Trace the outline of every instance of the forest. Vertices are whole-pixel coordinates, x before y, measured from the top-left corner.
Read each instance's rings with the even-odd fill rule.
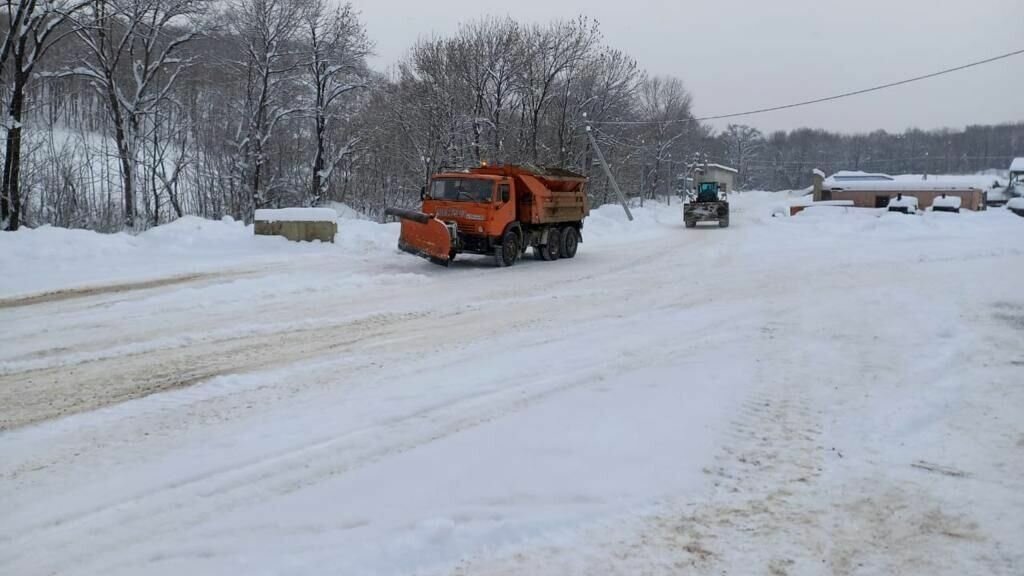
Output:
[[[619,183],[634,198],[677,196],[689,168],[706,159],[740,169],[739,189],[792,190],[808,186],[811,169],[963,173],[1003,167],[1024,147],[1024,123],[894,134],[878,131],[851,136],[810,129],[764,134],[750,126],[734,123],[719,129],[696,118],[684,78],[653,75],[629,55],[606,43],[598,23],[585,17],[537,24],[493,17],[464,22],[452,36],[411,38],[407,55],[383,71],[367,64],[375,47],[354,7],[323,0],[6,0],[0,32],[0,94],[4,132],[0,219],[4,230],[50,225],[107,231],[140,230],[189,215],[250,221],[256,208],[344,203],[373,219],[383,219],[385,206],[413,206],[431,173],[489,162],[562,167],[591,176],[590,195],[595,206],[612,200],[612,189],[597,165],[585,131],[590,127]]]

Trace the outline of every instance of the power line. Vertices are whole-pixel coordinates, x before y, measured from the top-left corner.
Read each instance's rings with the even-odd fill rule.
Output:
[[[593,124],[610,125],[639,125],[662,124],[684,123],[717,120],[742,117],[784,110],[852,97],[921,81],[979,66],[1016,56],[1024,54],[1024,48],[1015,51],[936,72],[889,83],[821,98],[783,105],[764,108],[743,112],[708,116],[704,117],[659,121],[603,121],[593,122]]]

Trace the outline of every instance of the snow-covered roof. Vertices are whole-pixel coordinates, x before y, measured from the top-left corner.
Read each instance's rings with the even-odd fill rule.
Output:
[[[852,207],[855,205],[854,201],[850,200],[815,201],[804,198],[800,198],[791,203],[791,206],[800,207],[821,206],[844,207]]]
[[[710,163],[706,165],[708,169],[716,169],[738,174],[738,170],[734,168],[715,163]]]
[[[869,173],[861,171],[839,171],[827,179],[830,181],[842,182],[853,181],[886,181],[893,180],[893,177],[886,174],[878,173]]]
[[[338,219],[338,214],[335,210],[328,208],[286,208],[284,209],[260,209],[255,211],[254,220],[264,222],[280,222],[284,221],[299,222],[336,222]]]
[[[1024,172],[1024,157],[1018,157],[1013,160],[1010,167],[1010,172]]]
[[[857,181],[835,182],[828,183],[825,189],[836,190],[863,191],[883,191],[902,192],[925,191],[932,192],[936,191],[955,192],[966,192],[978,187],[974,186],[930,180],[892,180],[890,181]]]
[[[983,189],[1002,188],[1006,186],[1005,178],[996,175],[986,174],[962,175],[928,175],[926,179],[922,174],[907,174],[894,176],[894,180],[901,181],[928,182],[935,182],[948,185],[958,185]]]

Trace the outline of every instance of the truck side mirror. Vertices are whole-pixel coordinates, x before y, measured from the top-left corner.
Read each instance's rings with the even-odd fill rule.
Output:
[[[426,197],[426,188],[425,186],[421,186],[420,193],[420,197],[421,201],[425,199]]]

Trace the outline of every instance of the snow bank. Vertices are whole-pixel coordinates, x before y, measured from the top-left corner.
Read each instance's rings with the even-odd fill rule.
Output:
[[[837,216],[845,216],[849,215],[874,218],[877,217],[877,210],[857,208],[852,206],[832,205],[827,205],[816,203],[805,208],[796,214],[796,218],[805,220],[814,219],[832,220]]]
[[[1006,205],[1009,209],[1013,210],[1024,211],[1024,197],[1017,197],[1009,200]]]
[[[335,210],[328,208],[286,208],[284,209],[263,209],[255,211],[255,220],[263,222],[276,222],[280,221],[303,222],[336,222],[338,219],[338,214]]]
[[[346,204],[341,202],[329,202],[326,207],[334,210],[337,214],[339,220],[373,220]]]
[[[350,254],[365,255],[380,252],[390,252],[395,250],[400,233],[401,226],[398,222],[382,224],[371,221],[359,219],[346,220],[339,228],[339,232],[334,242]]]
[[[633,206],[629,208],[635,220],[629,221],[622,206],[615,204],[607,204],[592,210],[590,214],[584,222],[583,234],[586,245],[620,243],[624,240],[652,237],[660,233],[659,228],[674,224],[682,226],[681,205],[673,206],[651,201],[640,207]]]
[[[18,272],[0,274],[0,299],[68,289],[147,281],[184,275],[228,272],[255,267],[291,263],[300,258],[312,258],[311,269],[322,265],[314,260],[326,258],[331,265],[347,261],[364,261],[371,256],[375,259],[394,254],[398,235],[398,225],[382,225],[361,220],[348,220],[341,226],[334,245],[314,243],[292,243],[281,237],[254,235],[252,227],[228,218],[219,221],[187,216],[136,235],[124,233],[109,234],[47,226],[0,234],[0,269]],[[336,216],[334,210],[325,210]]]
[[[850,207],[854,206],[854,201],[849,200],[814,201],[813,198],[799,198],[790,205],[797,207],[824,206],[843,206]]]

